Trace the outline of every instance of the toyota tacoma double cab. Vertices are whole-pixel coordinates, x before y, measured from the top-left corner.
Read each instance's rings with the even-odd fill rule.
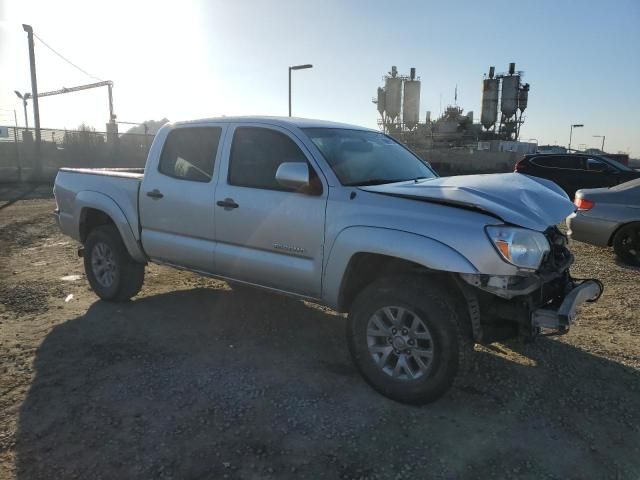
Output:
[[[510,338],[567,333],[581,303],[598,300],[603,288],[598,280],[574,280],[568,271],[573,261],[564,234],[555,226],[575,210],[565,193],[550,181],[517,173],[440,178],[428,164],[394,139],[378,131],[343,124],[305,119],[264,117],[227,117],[165,125],[156,135],[144,169],[60,169],[55,181],[56,212],[61,231],[82,243],[80,251],[90,286],[105,301],[127,301],[141,290],[148,261],[307,299],[347,314],[347,342],[355,364],[371,387],[394,400],[410,403],[426,403],[443,395],[470,359],[474,345]]]

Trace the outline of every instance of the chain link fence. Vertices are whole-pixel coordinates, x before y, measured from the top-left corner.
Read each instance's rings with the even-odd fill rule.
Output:
[[[96,168],[115,167],[144,167],[148,151],[155,135],[133,134],[111,134],[89,130],[66,130],[41,128],[41,162],[36,162],[35,133],[33,129],[9,127],[7,136],[0,138],[0,183],[28,181],[53,181],[59,168],[66,167]]]

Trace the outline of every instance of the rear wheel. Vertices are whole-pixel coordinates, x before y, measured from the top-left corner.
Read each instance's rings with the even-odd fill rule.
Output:
[[[125,301],[136,295],[141,289],[144,279],[144,264],[136,262],[129,255],[116,227],[112,225],[98,226],[90,232],[85,243],[84,263],[86,275],[93,290],[101,299],[111,301]]]
[[[640,223],[634,223],[621,227],[615,235],[613,241],[613,247],[616,254],[621,261],[629,265],[640,266]]]
[[[348,333],[348,342],[353,359],[363,376],[371,386],[387,397],[401,402],[418,404],[427,403],[440,397],[450,388],[460,368],[468,361],[473,348],[473,343],[465,323],[466,318],[462,318],[456,308],[456,299],[445,289],[435,283],[422,278],[398,277],[376,281],[361,292],[356,299],[349,314]]]

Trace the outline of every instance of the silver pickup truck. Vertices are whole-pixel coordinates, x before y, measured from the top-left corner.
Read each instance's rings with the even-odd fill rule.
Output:
[[[426,403],[445,393],[470,357],[474,343],[486,343],[507,338],[566,333],[580,304],[598,299],[603,287],[597,280],[577,281],[568,272],[573,260],[564,236],[555,226],[576,208],[558,186],[548,181],[516,173],[439,178],[430,166],[396,141],[380,132],[350,125],[302,119],[256,117],[222,118],[165,125],[155,136],[144,171],[129,169],[60,169],[55,182],[56,211],[61,231],[81,242],[87,279],[98,296],[107,301],[125,301],[138,294],[143,284],[145,264],[150,261],[311,300],[348,314],[347,339],[354,361],[366,380],[385,396],[408,403]]]

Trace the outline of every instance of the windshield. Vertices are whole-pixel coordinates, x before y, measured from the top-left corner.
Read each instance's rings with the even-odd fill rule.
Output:
[[[622,171],[631,172],[635,171],[634,170],[618,161],[605,155],[602,157],[605,157],[608,162],[613,166],[617,168]]]
[[[433,178],[437,176],[433,170],[423,161],[407,149],[391,138],[379,132],[333,128],[305,128],[305,132],[320,151],[342,184],[351,186],[380,184],[411,180],[422,178]]]

